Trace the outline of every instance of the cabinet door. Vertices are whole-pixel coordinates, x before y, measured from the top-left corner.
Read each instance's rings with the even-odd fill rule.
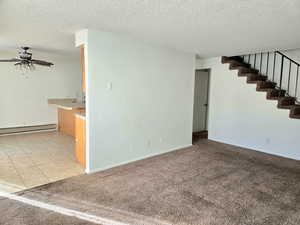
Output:
[[[59,108],[58,111],[58,121],[59,131],[63,133],[74,137],[75,135],[75,125],[74,114],[79,110],[73,109],[75,110],[67,110]]]
[[[76,117],[75,122],[76,129],[75,134],[76,132],[75,139],[75,152],[77,161],[85,168],[86,166],[86,154],[85,147],[86,143],[85,138],[86,140],[85,133],[85,120],[81,118]]]

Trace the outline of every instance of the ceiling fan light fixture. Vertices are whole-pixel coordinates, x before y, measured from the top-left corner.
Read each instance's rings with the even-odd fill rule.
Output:
[[[32,53],[31,53],[27,51],[31,48],[27,47],[21,47],[21,51],[19,53],[19,57],[17,58],[0,60],[0,62],[15,62],[15,67],[21,71],[23,73],[36,70],[35,69],[35,65],[50,67],[54,65],[53,63],[41,60],[32,59]]]
[[[25,62],[21,63],[19,62],[15,64],[15,68],[23,73],[25,73],[33,71],[36,69],[33,63],[27,62],[29,63],[23,63]]]

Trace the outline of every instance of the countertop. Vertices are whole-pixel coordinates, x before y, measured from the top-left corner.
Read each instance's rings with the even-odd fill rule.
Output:
[[[75,113],[75,117],[82,119],[86,120],[84,119],[86,119],[86,114],[84,113]]]
[[[61,108],[66,110],[81,109],[85,108],[85,104],[81,102],[77,102],[76,99],[70,98],[67,98],[63,99],[48,99],[48,104],[52,105],[58,108]]]

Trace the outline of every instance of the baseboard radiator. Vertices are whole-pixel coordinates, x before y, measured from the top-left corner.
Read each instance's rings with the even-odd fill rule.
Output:
[[[0,135],[14,134],[30,132],[44,131],[49,130],[53,130],[57,129],[57,124],[47,124],[45,125],[28,126],[20,127],[2,128],[0,128]]]

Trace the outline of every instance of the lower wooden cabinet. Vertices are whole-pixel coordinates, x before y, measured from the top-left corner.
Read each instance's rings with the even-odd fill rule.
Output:
[[[71,136],[75,137],[75,114],[85,112],[85,109],[74,109],[70,110],[66,109],[58,108],[58,130],[63,133]]]
[[[85,168],[86,168],[86,126],[85,119],[80,117],[75,116],[75,152],[77,161]]]

